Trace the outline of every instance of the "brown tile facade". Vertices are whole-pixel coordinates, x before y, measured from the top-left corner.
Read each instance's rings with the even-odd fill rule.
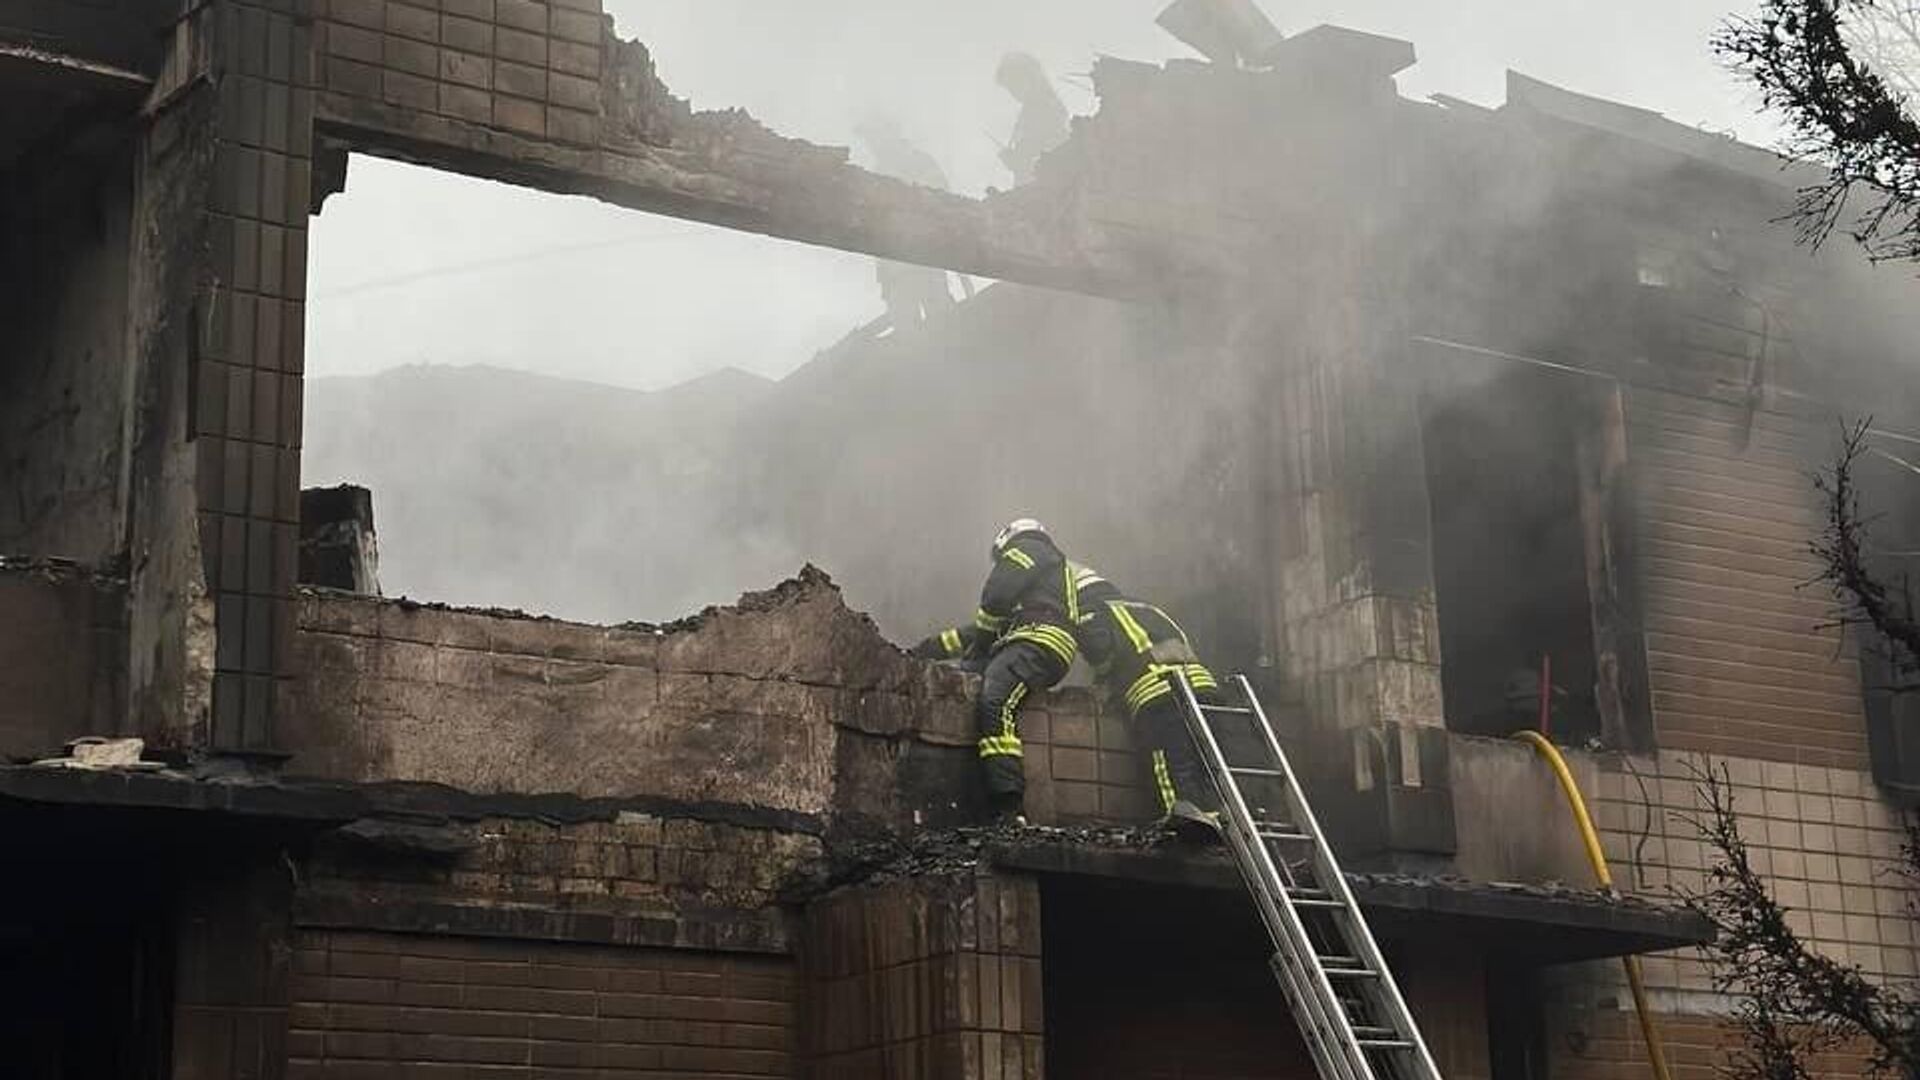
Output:
[[[576,146],[594,145],[600,140],[602,50],[608,22],[596,0],[316,0],[320,9],[320,85],[323,93]]]
[[[806,1045],[813,1076],[842,1078],[923,1077],[945,1080],[1039,1080],[1044,1074],[1044,1006],[1041,975],[1040,896],[1031,879],[982,874],[954,879],[925,879],[849,889],[809,906],[802,949],[806,971]]]
[[[1664,753],[1655,759],[1627,759],[1602,772],[1594,808],[1617,884],[1668,901],[1705,885],[1704,868],[1712,855],[1691,824],[1699,815],[1695,774],[1724,767],[1754,867],[1768,878],[1777,900],[1788,908],[1789,926],[1823,951],[1878,978],[1911,979],[1920,969],[1912,906],[1920,896],[1909,882],[1887,870],[1898,863],[1906,833],[1898,813],[1879,797],[1865,774],[1845,769],[1683,753]],[[1645,965],[1650,986],[1701,993],[1711,989],[1705,965],[1697,956],[1649,957]]]
[[[221,749],[266,749],[272,746],[276,683],[287,676],[292,635],[303,389],[307,230],[312,147],[313,73],[310,24],[287,2],[228,0],[216,5],[212,27],[219,116],[212,184],[206,203],[209,273],[195,301],[200,342],[191,354],[190,432],[198,458],[198,513],[204,576],[214,604],[217,635],[210,742]]]
[[[1637,1019],[1628,1010],[1584,1014],[1562,1029],[1552,1050],[1554,1080],[1642,1080],[1651,1074]],[[1737,1034],[1728,1022],[1708,1016],[1660,1013],[1657,1018],[1666,1058],[1675,1080],[1709,1080],[1724,1076],[1728,1053],[1739,1046]],[[1814,1075],[1825,1080],[1850,1080],[1867,1075],[1867,1055],[1860,1051],[1838,1050],[1818,1056],[1812,1063]]]
[[[1858,667],[1852,643],[1833,625],[1832,607],[1822,589],[1806,587],[1820,572],[1807,545],[1820,531],[1820,510],[1808,477],[1823,452],[1809,420],[1637,388],[1628,398],[1629,458],[1635,479],[1645,614],[1645,634],[1658,744],[1666,748],[1861,770],[1867,767],[1866,733]]]
[[[787,1077],[794,1074],[794,968],[786,959],[666,949],[629,948],[343,931],[309,931],[295,941],[292,1018],[287,1047],[290,1078],[387,1077],[611,1078],[633,1076]]]
[[[1147,758],[1135,730],[1122,716],[1098,709],[1091,695],[1076,690],[1044,697],[1024,710],[1020,723],[1028,786],[1026,804],[1029,817],[1039,823],[1135,823],[1158,817],[1159,810],[1152,793]]]

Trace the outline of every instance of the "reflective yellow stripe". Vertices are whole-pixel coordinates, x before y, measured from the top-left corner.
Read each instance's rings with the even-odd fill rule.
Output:
[[[1147,672],[1135,680],[1128,689],[1125,696],[1128,705],[1131,710],[1136,711],[1147,703],[1171,693],[1171,686],[1165,676],[1165,669],[1158,665],[1152,665]]]
[[[1131,712],[1136,712],[1147,704],[1173,693],[1171,675],[1183,674],[1194,691],[1208,691],[1217,689],[1217,682],[1209,670],[1202,665],[1196,664],[1170,665],[1153,664],[1129,686],[1124,697]]]
[[[1028,624],[1019,627],[1008,633],[1003,640],[1008,641],[1030,641],[1053,653],[1067,664],[1071,664],[1077,652],[1077,643],[1070,633],[1059,628],[1044,624]]]
[[[1059,643],[1070,643],[1073,639],[1068,632],[1060,628],[1044,624],[1028,624],[1016,628],[1007,635],[1007,640],[1020,640],[1027,639],[1051,641]]]
[[[977,628],[990,632],[997,633],[1004,628],[1008,620],[1007,616],[995,616],[983,608],[977,610],[974,617],[974,623]]]
[[[1063,564],[1064,594],[1069,622],[1077,625],[1079,618],[1078,584],[1072,563]]]
[[[1127,704],[1131,712],[1136,713],[1150,703],[1171,695],[1171,689],[1165,681],[1157,678],[1144,686],[1136,685],[1137,689],[1128,693]]]
[[[1109,601],[1109,607],[1117,622],[1122,628],[1138,653],[1147,653],[1151,647],[1151,641],[1144,629],[1134,618],[1122,601]]]
[[[941,633],[940,640],[943,648],[949,655],[961,652],[961,638],[958,629],[949,628]]]
[[[1017,712],[1028,691],[1026,683],[1018,683],[1011,690],[999,713],[1000,730],[998,734],[980,737],[977,744],[979,757],[1023,757],[1022,743],[1017,734]]]
[[[1023,757],[1023,750],[1020,741],[1016,738],[1010,739],[998,736],[987,736],[978,740],[978,756],[983,758],[992,757]]]
[[[1035,564],[1033,559],[1025,553],[1015,548],[1008,548],[1004,553],[1003,557],[1024,569],[1032,569]]]
[[[1169,766],[1164,751],[1154,750],[1151,755],[1153,776],[1157,793],[1164,813],[1170,813],[1177,798],[1177,793],[1171,779]]]
[[[1133,704],[1140,696],[1155,687],[1162,684],[1158,672],[1150,671],[1137,678],[1127,689],[1125,696],[1129,704]]]

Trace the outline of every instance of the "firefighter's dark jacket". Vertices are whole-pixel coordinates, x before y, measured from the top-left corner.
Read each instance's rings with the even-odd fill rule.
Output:
[[[1098,681],[1124,703],[1129,717],[1137,716],[1144,707],[1172,698],[1175,692],[1172,675],[1182,673],[1196,692],[1204,695],[1218,688],[1214,676],[1198,659],[1184,631],[1160,607],[1130,598],[1089,568],[1076,567],[1075,591],[1080,612],[1075,635]]]
[[[1014,642],[1027,642],[1041,648],[1066,665],[1071,665],[1078,647],[1074,631],[1080,612],[1072,566],[1044,533],[1027,533],[1014,537],[998,554],[982,591],[979,606],[971,625],[949,628],[920,642],[912,651],[914,655],[932,659],[957,659],[978,658]]]

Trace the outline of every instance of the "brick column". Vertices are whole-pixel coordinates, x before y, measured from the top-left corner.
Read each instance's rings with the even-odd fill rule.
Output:
[[[180,22],[149,110],[154,117],[142,148],[132,306],[141,385],[134,423],[130,693],[137,729],[159,743],[229,751],[271,749],[276,683],[289,675],[301,423],[307,216],[312,136],[312,51],[308,0],[211,0]]]
[[[1296,280],[1302,298],[1278,322],[1247,330],[1239,349],[1270,391],[1257,397],[1274,412],[1271,490],[1274,576],[1270,585],[1281,682],[1275,697],[1297,698],[1304,707],[1317,751],[1309,762],[1331,794],[1352,795],[1350,846],[1437,855],[1451,853],[1453,842],[1427,492],[1415,379],[1407,369],[1405,329],[1386,315],[1400,306],[1369,294],[1365,268],[1336,266]],[[1330,250],[1357,250],[1354,242]]]
[[[202,565],[214,603],[217,641],[209,746],[226,751],[271,749],[276,681],[289,675],[297,535],[304,354],[304,308],[313,103],[311,38],[307,14],[284,0],[227,0],[221,7],[215,70],[220,95],[214,181],[207,205],[211,279],[201,288],[207,333],[193,369]]]
[[[1041,986],[1040,897],[1033,879],[984,872],[967,876],[915,879],[847,889],[815,902],[807,911],[802,946],[806,983],[803,1043],[810,1076],[856,1079],[905,1076],[961,1080],[1040,1080],[1043,1076],[1044,1013]]]

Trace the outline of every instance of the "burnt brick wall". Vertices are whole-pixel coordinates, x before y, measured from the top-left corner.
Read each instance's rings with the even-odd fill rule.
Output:
[[[316,1077],[427,1074],[507,1076],[793,1076],[795,965],[776,893],[792,872],[821,851],[817,839],[769,829],[623,813],[614,820],[561,823],[493,818],[441,828],[442,854],[394,851],[393,839],[337,837],[324,843],[307,868],[296,904],[290,1075]]]
[[[118,734],[124,720],[125,582],[101,578],[80,570],[0,560],[0,760],[56,753],[65,742],[84,734]]]
[[[381,1076],[602,1078],[634,1075],[788,1077],[795,1074],[795,965],[783,958],[655,948],[632,948],[402,934],[315,930],[301,932],[294,942],[291,1023],[287,1041],[289,1080]]]
[[[474,792],[550,793],[726,802],[813,815],[852,815],[900,826],[963,818],[977,797],[971,679],[906,658],[845,604],[823,576],[803,577],[673,627],[606,628],[315,591],[301,595],[300,675],[289,690],[283,736],[293,773],[362,781],[431,781]],[[1033,817],[1042,822],[1138,821],[1154,814],[1144,761],[1124,720],[1101,715],[1096,699],[1084,690],[1063,690],[1035,701],[1022,720]]]
[[[986,874],[950,879],[921,879],[850,888],[813,902],[807,910],[801,947],[805,974],[804,1043],[809,1075],[834,1078],[937,1077],[946,1080],[1035,1080],[1044,1075],[1044,1001],[1042,996],[1040,896],[1032,879]]]
[[[608,941],[778,952],[790,947],[776,896],[791,876],[822,852],[818,838],[778,830],[623,813],[614,820],[562,824],[523,819],[488,819],[449,829],[451,854],[392,856],[380,844],[338,839],[320,848],[298,902],[298,920],[305,926],[400,929],[439,924],[476,934],[578,941]]]
[[[431,781],[476,792],[563,793],[589,797],[657,796],[688,801],[717,801],[815,815],[832,811],[839,774],[877,816],[899,818],[894,780],[904,732],[955,759],[926,777],[935,786],[972,739],[963,679],[912,660],[880,638],[868,621],[845,608],[832,584],[816,572],[673,627],[604,628],[492,613],[452,611],[313,591],[302,596],[301,676],[287,706],[299,723],[287,734],[293,772],[343,779]]]

